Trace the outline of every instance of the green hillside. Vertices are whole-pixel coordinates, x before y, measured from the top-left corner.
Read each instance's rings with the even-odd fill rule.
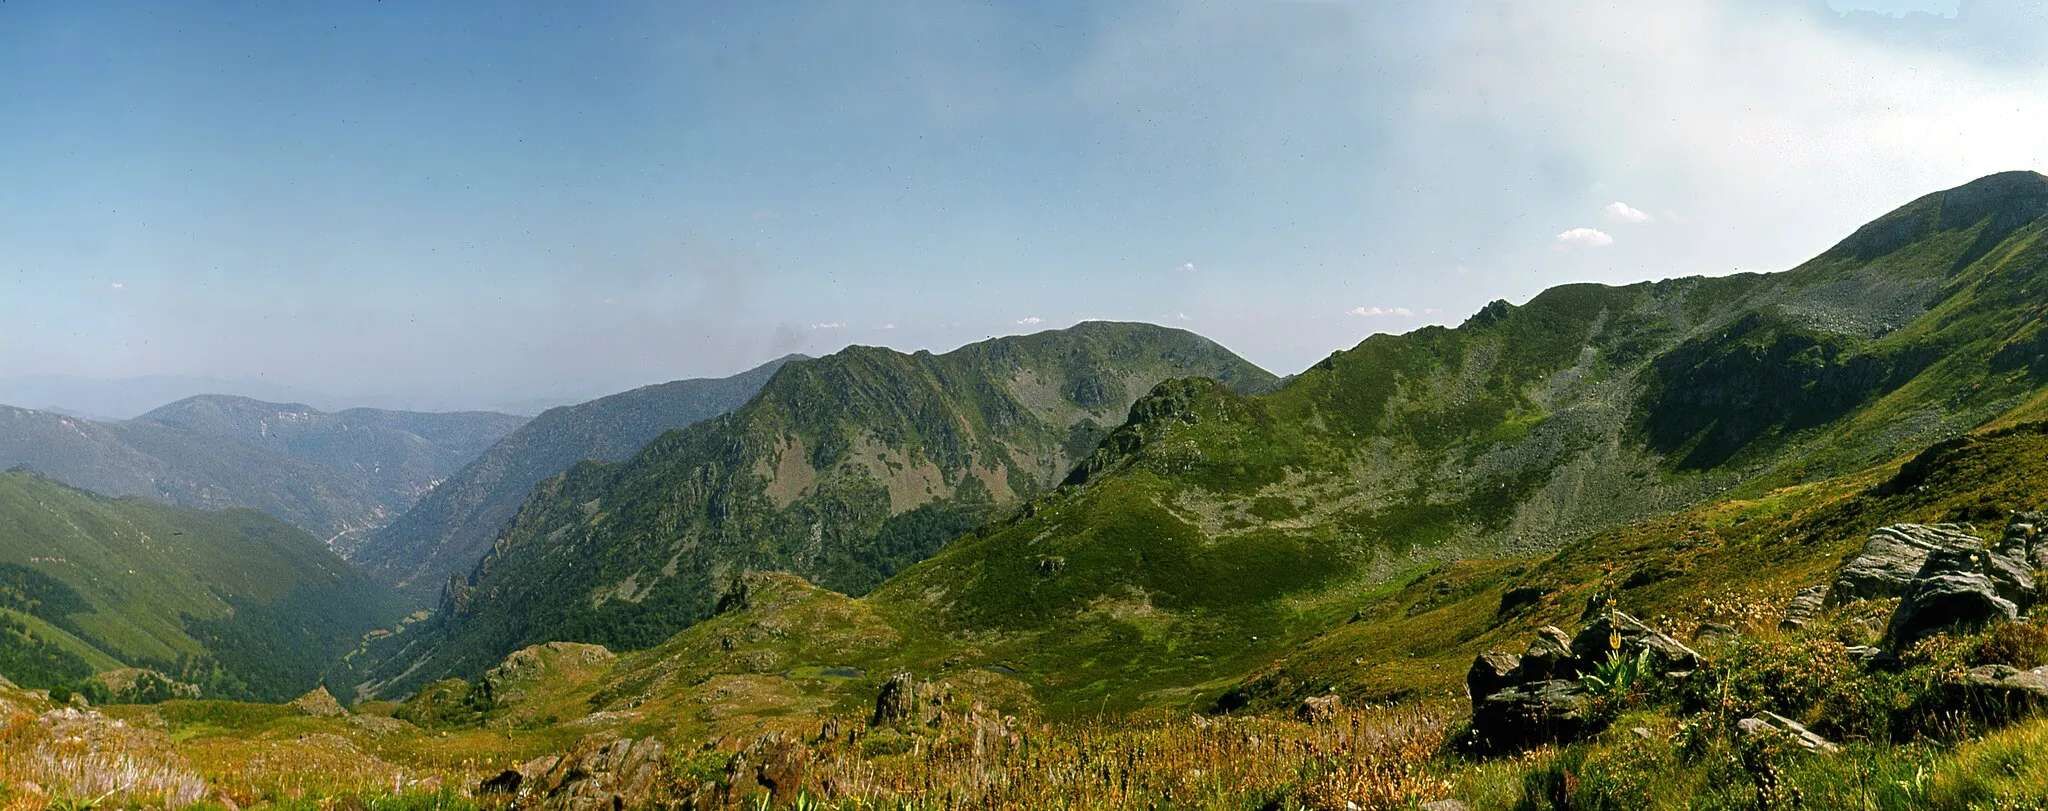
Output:
[[[679,380],[640,388],[576,405],[550,409],[482,451],[459,471],[447,477],[396,520],[365,537],[336,547],[373,578],[389,583],[424,604],[436,599],[451,575],[464,574],[490,549],[491,541],[515,516],[521,503],[536,484],[584,460],[622,462],[660,434],[731,411],[751,399],[783,364],[802,357],[791,355],[728,378]]]
[[[384,665],[383,679],[405,674],[399,689],[442,674],[479,672],[513,649],[555,638],[629,647],[648,646],[709,615],[739,574],[756,569],[792,571],[844,593],[861,594],[1007,506],[1051,488],[1120,421],[1133,401],[1162,380],[1191,375],[1213,377],[1247,392],[1270,388],[1274,378],[1212,342],[1186,332],[1148,325],[1093,322],[1065,330],[981,342],[941,355],[856,346],[826,358],[789,363],[746,406],[716,419],[665,434],[621,465],[583,464],[539,486],[468,579],[452,586],[435,621]]]
[[[195,683],[220,696],[272,700],[287,699],[313,686],[327,664],[354,646],[362,635],[396,618],[400,606],[392,596],[354,571],[309,534],[261,513],[245,509],[205,512],[130,498],[112,499],[70,487],[27,471],[0,472],[0,675],[33,688],[67,684],[115,666],[144,667]]]
[[[1372,338],[1317,365],[1271,395],[1245,396],[1200,380],[1159,386],[1069,479],[1071,485],[955,542],[871,595],[879,612],[939,627],[1041,678],[1061,700],[1133,699],[1152,689],[1199,684],[1271,655],[1268,642],[1329,620],[1310,606],[1440,561],[1524,556],[1708,500],[1760,495],[1774,488],[1860,470],[1997,420],[2033,412],[2048,364],[2036,362],[2045,301],[2033,287],[2048,269],[2048,177],[2015,172],[1922,198],[1868,226],[1815,260],[1787,273],[1551,289],[1521,307],[1495,303],[1459,327]]]

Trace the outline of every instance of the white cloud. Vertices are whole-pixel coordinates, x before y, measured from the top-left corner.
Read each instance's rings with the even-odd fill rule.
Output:
[[[1585,247],[1594,248],[1607,246],[1612,244],[1614,240],[1611,236],[1597,229],[1581,227],[1571,229],[1556,235],[1556,241],[1560,247]]]
[[[1043,319],[1035,316],[1028,316],[1015,322],[1018,325],[1022,325],[1026,326],[1039,324],[1043,322]]]
[[[1176,313],[1175,319],[1181,321],[1189,321],[1193,320],[1191,316],[1184,312]]]
[[[813,330],[824,330],[841,329],[845,327],[845,324],[841,322],[828,322],[809,325],[808,329]]]
[[[1618,201],[1607,206],[1602,210],[1613,220],[1632,223],[1640,223],[1647,222],[1653,219],[1650,214]]]
[[[897,329],[897,325],[893,323],[886,323],[875,328],[884,331]]]
[[[1195,264],[1191,263],[1184,263],[1177,268],[1178,271],[1184,273],[1190,273],[1196,270]]]
[[[125,284],[121,282],[113,282],[109,284],[109,289],[117,291],[125,289]]]
[[[1382,308],[1376,306],[1370,307],[1360,306],[1347,311],[1350,316],[1365,317],[1399,316],[1403,317],[1413,315],[1413,310],[1405,307]]]

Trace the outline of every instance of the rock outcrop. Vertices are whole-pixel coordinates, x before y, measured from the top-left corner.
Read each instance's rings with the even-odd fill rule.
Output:
[[[1475,702],[1501,690],[1513,687],[1517,682],[1517,673],[1521,666],[1523,657],[1510,653],[1489,651],[1479,654],[1467,674],[1466,683],[1469,699]]]
[[[1737,734],[1744,738],[1772,735],[1783,735],[1801,749],[1814,752],[1831,753],[1839,751],[1840,747],[1808,729],[1801,724],[1787,717],[1766,711],[1756,716],[1742,719],[1736,723]]]
[[[2011,621],[2018,616],[2018,605],[2000,594],[2020,588],[1992,559],[1999,558],[1972,538],[1975,547],[1953,547],[1933,551],[1905,590],[1884,636],[1900,651],[1925,637],[1947,630],[1981,627],[1995,621]],[[2025,582],[2030,592],[2032,584],[2030,576]]]
[[[1823,584],[1803,588],[1795,596],[1788,606],[1779,627],[1784,630],[1799,630],[1818,618],[1825,607],[1830,588]]]
[[[1981,545],[1981,541],[1954,525],[1897,524],[1880,528],[1868,536],[1861,551],[1838,571],[1830,590],[1833,599],[1839,602],[1861,599],[1877,599],[1902,596],[1933,550],[1952,546]]]
[[[1522,684],[1504,689],[1475,701],[1472,729],[1475,736],[1485,747],[1513,749],[1550,741],[1574,740],[1596,730],[1596,723],[1590,712],[1591,696],[1578,681],[1553,679]]]
[[[289,702],[291,707],[306,715],[318,717],[346,717],[348,713],[323,685]]]
[[[1647,652],[1654,672],[1663,675],[1686,673],[1697,669],[1705,660],[1699,653],[1670,636],[1655,630],[1634,617],[1618,611],[1604,611],[1583,625],[1572,638],[1570,648],[1579,673],[1587,672],[1615,653],[1631,660]]]
[[[580,741],[564,755],[541,757],[518,768],[518,781],[501,774],[485,782],[502,787],[508,785],[520,795],[522,807],[562,811],[608,811],[647,805],[662,763],[664,745],[652,739],[608,738],[594,736]]]
[[[1579,680],[1615,654],[1628,659],[1647,658],[1651,674],[1681,678],[1705,663],[1703,655],[1629,615],[1599,604],[1589,609],[1586,619],[1572,635],[1551,625],[1538,629],[1527,651],[1522,655],[1493,651],[1479,654],[1467,674],[1467,689],[1473,705],[1472,731],[1476,743],[1485,748],[1512,750],[1548,741],[1569,740],[1596,731],[1601,721],[1590,712],[1591,694]]]
[[[1341,697],[1334,694],[1307,698],[1297,708],[1297,719],[1310,723],[1323,723],[1333,720],[1342,712],[1343,704]]]

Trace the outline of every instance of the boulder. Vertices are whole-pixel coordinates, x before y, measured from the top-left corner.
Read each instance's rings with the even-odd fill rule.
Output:
[[[1580,668],[1572,653],[1571,637],[1559,628],[1547,625],[1538,629],[1535,638],[1520,659],[1520,671],[1515,680],[1519,682],[1538,681],[1560,677],[1571,678],[1578,674]]]
[[[1421,804],[1420,811],[1469,811],[1469,806],[1460,800],[1452,799],[1445,799]]]
[[[324,717],[346,717],[348,713],[323,685],[293,700],[289,705],[296,710],[309,716]]]
[[[1981,541],[1954,525],[1897,524],[1880,528],[1868,536],[1860,552],[1839,570],[1833,582],[1830,593],[1836,602],[1902,596],[1933,550],[1953,546],[1981,547]]]
[[[1964,676],[1964,687],[1968,692],[1972,708],[1982,714],[2004,718],[2014,718],[2048,704],[2048,667],[2025,671],[2005,665],[1987,665],[1969,669]]]
[[[1794,597],[1788,606],[1779,627],[1784,630],[1799,630],[1817,619],[1825,606],[1829,589],[1826,583],[1802,588]]]
[[[1846,654],[1859,665],[1869,666],[1885,655],[1885,651],[1872,646],[1860,645],[1858,646],[1850,646],[1845,649]]]
[[[1692,635],[1695,644],[1708,647],[1728,645],[1733,644],[1739,641],[1741,634],[1735,627],[1729,624],[1717,622],[1706,622],[1697,627]]]
[[[1627,614],[1617,611],[1607,611],[1588,622],[1573,636],[1570,645],[1573,656],[1586,667],[1606,661],[1610,653],[1618,652],[1624,657],[1633,658],[1648,650],[1652,672],[1663,675],[1696,670],[1705,660],[1698,652]]]
[[[1475,703],[1472,725],[1473,732],[1483,746],[1503,750],[1515,750],[1550,741],[1575,739],[1593,731],[1596,724],[1590,709],[1591,697],[1578,681],[1555,679],[1527,683],[1495,692]]]
[[[1892,617],[1885,636],[1900,650],[1930,635],[1952,629],[1981,627],[1994,621],[2011,621],[2017,617],[2018,610],[2015,604],[1999,596],[1996,584],[1987,576],[1973,572],[1935,574],[1914,580]]]
[[[1335,719],[1343,709],[1343,702],[1339,696],[1333,694],[1306,698],[1297,709],[1297,717],[1304,722],[1315,723],[1323,723]]]
[[[1476,657],[1466,677],[1469,698],[1475,702],[1503,689],[1510,687],[1519,681],[1517,670],[1521,667],[1522,657],[1509,653],[1489,651],[1480,654]]]
[[[1761,735],[1784,735],[1801,748],[1812,752],[1831,753],[1839,751],[1840,747],[1830,742],[1793,720],[1771,712],[1763,712],[1757,716],[1741,719],[1736,726],[1738,734],[1745,739]]]

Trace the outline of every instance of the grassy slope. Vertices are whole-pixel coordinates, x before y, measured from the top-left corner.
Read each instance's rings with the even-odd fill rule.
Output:
[[[624,464],[582,465],[539,487],[463,589],[453,589],[435,626],[413,635],[382,674],[387,678],[408,671],[400,690],[442,673],[478,673],[517,647],[554,638],[643,648],[706,616],[734,577],[747,569],[792,570],[842,592],[861,593],[988,517],[994,509],[1050,488],[1143,393],[1162,379],[1201,373],[1253,391],[1270,387],[1274,378],[1213,343],[1186,332],[1147,325],[1094,322],[1063,330],[982,342],[940,356],[855,346],[831,357],[788,364],[749,405],[725,416],[663,435]]]
[[[1975,186],[1926,197],[1875,224],[1832,251],[1789,273],[1615,287],[1577,285],[1551,290],[1519,308],[1496,304],[1461,327],[1376,337],[1305,372],[1276,394],[1248,398],[1196,380],[1161,386],[1074,476],[1075,485],[981,529],[886,584],[871,597],[877,610],[902,622],[937,628],[1028,674],[1056,704],[1133,706],[1226,677],[1279,651],[1280,639],[1326,629],[1355,610],[1355,596],[1386,590],[1391,576],[1447,560],[1511,559],[1719,498],[1762,498],[1783,487],[1853,472],[1998,418],[2038,395],[2042,369],[2011,362],[2013,345],[2040,330],[2041,306],[2029,288],[2048,267],[2038,176],[1995,207],[1960,205],[1983,197]],[[1464,581],[1508,564],[1477,562],[1452,567]],[[1384,645],[1424,629],[1406,625],[1375,640]]]
[[[28,472],[0,473],[0,579],[10,584],[9,608],[28,613],[66,633],[53,639],[98,668],[112,660],[175,672],[180,659],[199,663],[192,675],[203,675],[208,663],[225,669],[220,687],[256,697],[287,698],[312,686],[325,663],[350,647],[358,636],[395,616],[396,603],[303,531],[251,510],[203,512],[133,499],[111,499],[68,487]],[[98,655],[74,650],[78,640],[90,645]]]

